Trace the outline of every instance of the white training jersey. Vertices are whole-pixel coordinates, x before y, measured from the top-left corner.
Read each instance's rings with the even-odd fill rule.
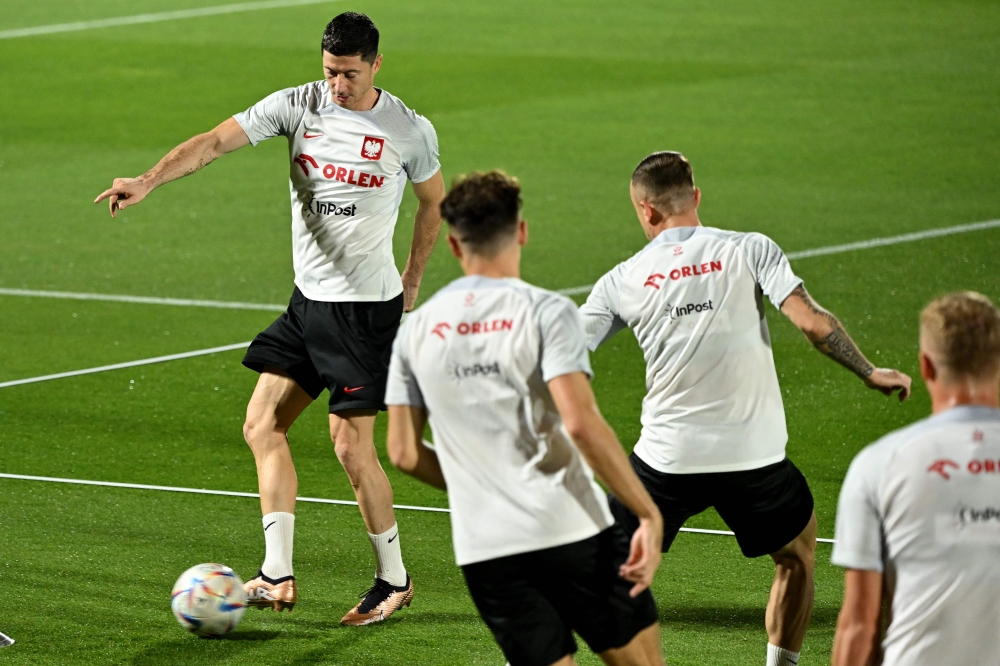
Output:
[[[613,524],[606,497],[563,426],[546,382],[577,371],[592,375],[582,326],[575,304],[567,298],[512,278],[502,280],[470,275],[452,282],[409,316],[400,329],[394,344],[385,403],[426,408],[436,451],[447,484],[456,561],[461,565],[558,546],[590,538]]]
[[[836,540],[832,557],[833,564],[854,569],[884,572],[885,597],[889,604],[888,626],[883,642],[883,666],[992,666],[1000,662],[1000,409],[960,405],[891,434],[864,449],[852,462],[841,490],[836,521]]]
[[[755,469],[784,460],[787,435],[783,405],[773,360],[770,339],[761,296],[766,295],[777,308],[801,282],[792,271],[784,254],[772,240],[758,233],[741,233],[697,226],[668,229],[657,236],[644,249],[600,278],[581,310],[592,350],[626,326],[634,332],[645,356],[647,393],[642,405],[642,431],[634,453],[649,466],[663,473],[704,473]]]
[[[295,283],[308,299],[320,301],[387,301],[402,293],[402,284],[392,254],[392,237],[407,177],[416,184],[426,181],[439,170],[437,138],[430,121],[407,108],[399,99],[382,90],[372,111],[358,112],[344,109],[333,103],[326,80],[278,91],[234,117],[253,144],[281,134],[289,139],[293,250]]]

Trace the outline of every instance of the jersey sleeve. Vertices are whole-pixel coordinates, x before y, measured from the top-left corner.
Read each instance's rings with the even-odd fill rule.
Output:
[[[416,139],[407,143],[406,150],[403,156],[403,167],[412,183],[418,184],[427,181],[440,170],[438,143],[436,132],[431,122],[422,116],[416,115],[415,124]]]
[[[417,407],[425,407],[423,395],[416,377],[412,371],[410,359],[407,352],[407,343],[408,338],[406,322],[400,329],[394,342],[389,368],[385,398],[386,405],[403,405]]]
[[[553,294],[549,297],[541,299],[535,305],[535,316],[538,323],[541,336],[540,362],[542,379],[547,382],[557,377],[575,372],[583,372],[591,378],[593,374],[590,364],[582,321],[575,304],[567,298]]]
[[[234,115],[234,119],[240,124],[253,146],[265,140],[280,135],[288,137],[293,134],[304,116],[305,108],[299,97],[299,88],[290,88],[271,94],[245,111]]]
[[[742,246],[755,279],[774,306],[778,309],[794,289],[804,282],[795,275],[785,254],[773,240],[759,233],[748,233],[744,238]]]
[[[600,279],[591,291],[586,302],[581,306],[579,311],[584,323],[584,329],[589,349],[593,351],[624,328],[626,324],[620,315],[619,307],[621,296],[623,267],[619,265]]]
[[[884,467],[876,454],[876,450],[870,447],[859,454],[850,466],[840,493],[836,518],[835,539],[831,560],[833,564],[847,568],[882,572],[884,567],[883,560],[883,531],[877,495],[878,472]]]

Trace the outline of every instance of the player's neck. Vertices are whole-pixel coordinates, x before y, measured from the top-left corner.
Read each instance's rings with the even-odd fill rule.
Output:
[[[996,382],[985,382],[970,379],[965,381],[958,381],[946,383],[927,383],[932,402],[932,413],[937,414],[959,406],[979,406],[995,408],[1000,408],[1000,385]]]
[[[670,229],[685,227],[697,227],[702,225],[697,213],[697,209],[695,209],[680,215],[674,215],[663,218],[657,225],[649,227],[649,240],[651,241],[661,234],[661,233]]]
[[[477,275],[492,278],[520,278],[520,266],[521,250],[520,245],[513,244],[493,257],[485,257],[470,253],[462,255],[461,266],[465,275]]]

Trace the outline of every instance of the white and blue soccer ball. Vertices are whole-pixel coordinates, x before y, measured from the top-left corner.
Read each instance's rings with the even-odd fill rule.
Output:
[[[235,628],[242,618],[246,608],[246,599],[241,578],[231,569],[221,564],[208,563],[196,565],[185,571],[178,579],[173,588],[171,606],[173,613],[182,627],[200,636],[221,636]]]

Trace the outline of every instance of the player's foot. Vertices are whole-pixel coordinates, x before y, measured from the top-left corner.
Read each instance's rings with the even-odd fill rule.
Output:
[[[342,618],[341,625],[360,626],[383,621],[387,619],[404,605],[409,607],[413,596],[413,583],[408,575],[406,583],[403,587],[396,587],[377,577],[373,586],[360,596],[362,601]]]
[[[279,612],[285,609],[291,612],[297,600],[296,582],[294,576],[288,576],[276,579],[269,578],[259,571],[256,577],[244,584],[244,588],[248,606],[261,609],[270,608]]]

